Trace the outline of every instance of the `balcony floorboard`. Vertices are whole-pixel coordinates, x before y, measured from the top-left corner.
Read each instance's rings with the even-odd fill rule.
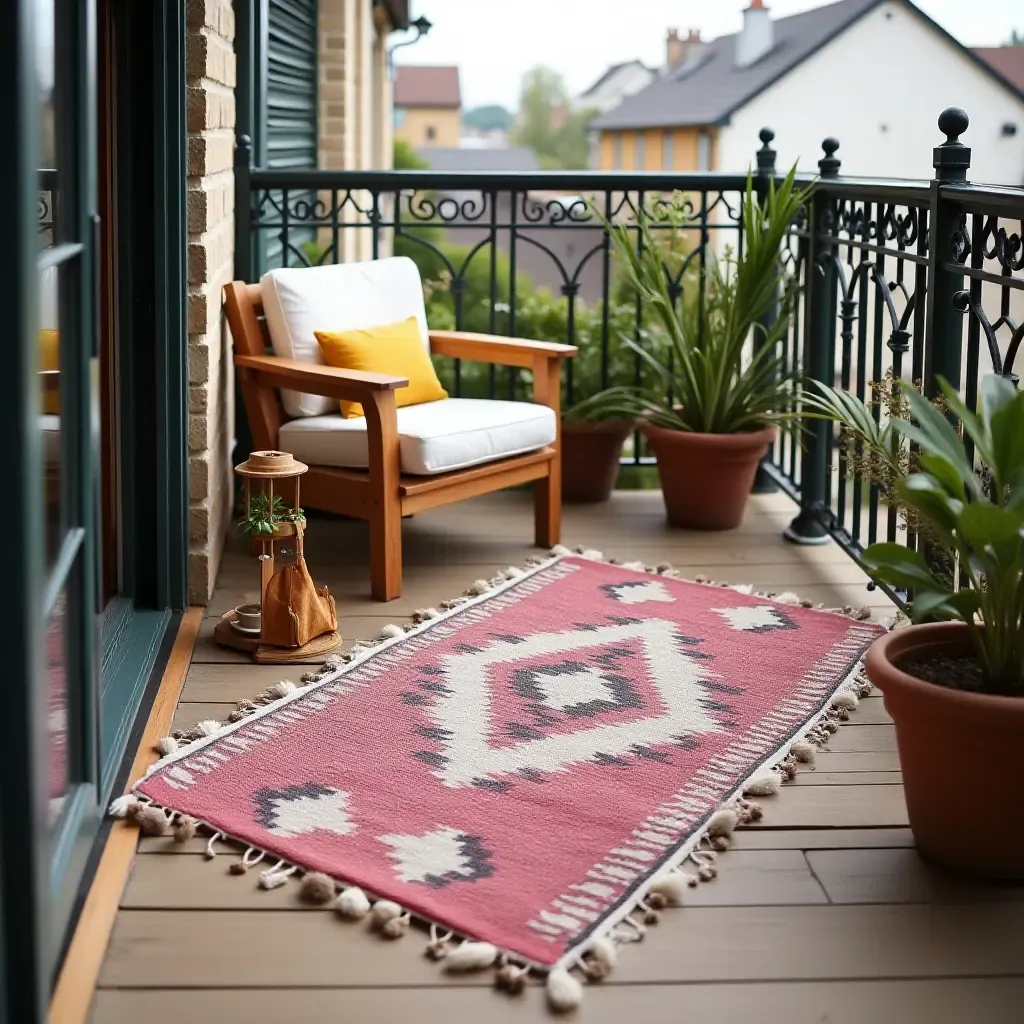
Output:
[[[604,985],[588,987],[582,1018],[599,1024],[637,1017],[649,1024],[687,1019],[796,1024],[825,1020],[838,1024],[985,1021],[989,1024],[1017,1021],[1024,1001],[1024,893],[967,885],[924,865],[912,850],[891,722],[878,696],[867,699],[810,770],[766,804],[763,823],[740,831],[716,882],[696,890],[692,907],[665,916],[640,947],[625,951],[618,972]],[[422,957],[422,942],[377,943],[329,915],[295,908],[294,893],[257,891],[254,878],[229,877],[226,858],[209,864],[201,855],[206,843],[144,839],[124,894],[91,1012],[93,1024],[131,1020],[213,1022],[422,1022],[483,1019],[498,1024],[548,1019],[536,985],[518,1002],[493,993],[486,977],[452,979]],[[883,594],[865,590],[866,577],[838,547],[795,548],[779,536],[795,510],[782,495],[754,497],[742,528],[726,535],[666,530],[657,492],[618,492],[608,505],[566,509],[564,542],[599,548],[609,557],[671,563],[688,575],[790,591],[830,605],[869,605],[878,615],[893,611]],[[513,491],[426,513],[405,522],[403,599],[384,606],[368,600],[367,530],[364,523],[311,516],[306,552],[313,576],[335,594],[345,642],[372,637],[382,625],[461,593],[468,584],[533,554],[530,495]],[[229,712],[232,704],[288,674],[283,668],[254,666],[211,643],[217,614],[256,595],[257,566],[241,541],[230,541],[174,721],[179,727]]]

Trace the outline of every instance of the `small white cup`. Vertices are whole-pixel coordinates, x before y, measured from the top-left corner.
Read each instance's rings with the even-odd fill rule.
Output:
[[[240,606],[236,609],[236,617],[238,626],[247,629],[261,629],[261,606],[257,604],[248,604]]]

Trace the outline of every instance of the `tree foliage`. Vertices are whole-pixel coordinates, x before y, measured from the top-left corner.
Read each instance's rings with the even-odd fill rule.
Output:
[[[587,110],[577,111],[572,109],[569,94],[561,75],[549,68],[538,66],[529,71],[523,78],[517,122],[513,132],[513,141],[518,145],[533,149],[543,167],[554,169],[581,169],[587,167],[589,154],[588,125],[593,116],[593,111]]]
[[[409,142],[403,139],[396,139],[393,143],[393,167],[397,170],[423,170],[429,167],[428,162],[416,152]]]
[[[462,122],[468,128],[483,132],[490,131],[507,131],[511,128],[513,120],[513,114],[503,106],[494,104],[473,108],[463,113]]]

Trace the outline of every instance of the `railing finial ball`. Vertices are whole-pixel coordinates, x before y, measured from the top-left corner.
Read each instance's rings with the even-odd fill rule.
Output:
[[[944,109],[938,117],[938,127],[947,137],[947,143],[954,143],[958,141],[960,136],[966,131],[970,123],[968,114],[960,107],[951,106]]]
[[[822,142],[822,149],[827,157],[832,157],[840,147],[839,140],[831,136],[825,138]]]
[[[775,138],[775,132],[770,128],[766,126],[761,129],[759,133],[759,138],[765,147],[768,147]]]

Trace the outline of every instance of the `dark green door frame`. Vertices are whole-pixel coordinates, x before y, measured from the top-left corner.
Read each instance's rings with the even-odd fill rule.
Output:
[[[8,340],[0,390],[0,434],[4,439],[5,543],[0,554],[4,651],[3,740],[0,744],[0,1024],[43,1024],[64,938],[87,882],[85,871],[134,716],[173,609],[183,608],[187,597],[187,425],[185,0],[115,1],[119,30],[117,238],[120,424],[118,443],[126,485],[121,494],[123,593],[106,610],[100,644],[97,437],[97,255],[101,239],[96,202],[95,0],[56,0],[54,52],[57,155],[54,246],[39,251],[40,90],[37,82],[36,0],[13,0],[0,40],[0,121],[5,125],[8,150],[0,164],[0,211],[6,231],[0,257],[0,295]],[[39,370],[39,271],[44,266],[60,266],[62,524],[56,558],[46,562]],[[61,593],[67,690],[68,786],[55,826],[47,823],[49,787],[44,630]]]
[[[19,0],[0,37],[0,110],[12,144],[0,166],[0,217],[6,226],[7,241],[0,249],[0,304],[10,338],[4,370],[11,384],[0,403],[0,431],[10,449],[5,464],[5,486],[21,499],[8,505],[5,528],[17,542],[2,545],[0,569],[6,582],[1,605],[6,643],[5,672],[7,676],[0,755],[0,896],[3,905],[0,923],[0,989],[3,993],[0,1020],[11,1023],[40,1021],[49,981],[47,910],[49,881],[45,850],[43,696],[31,682],[42,675],[42,611],[44,564],[40,526],[43,506],[37,365],[33,339],[38,319],[36,267],[39,97],[35,76],[35,9],[29,0]]]

